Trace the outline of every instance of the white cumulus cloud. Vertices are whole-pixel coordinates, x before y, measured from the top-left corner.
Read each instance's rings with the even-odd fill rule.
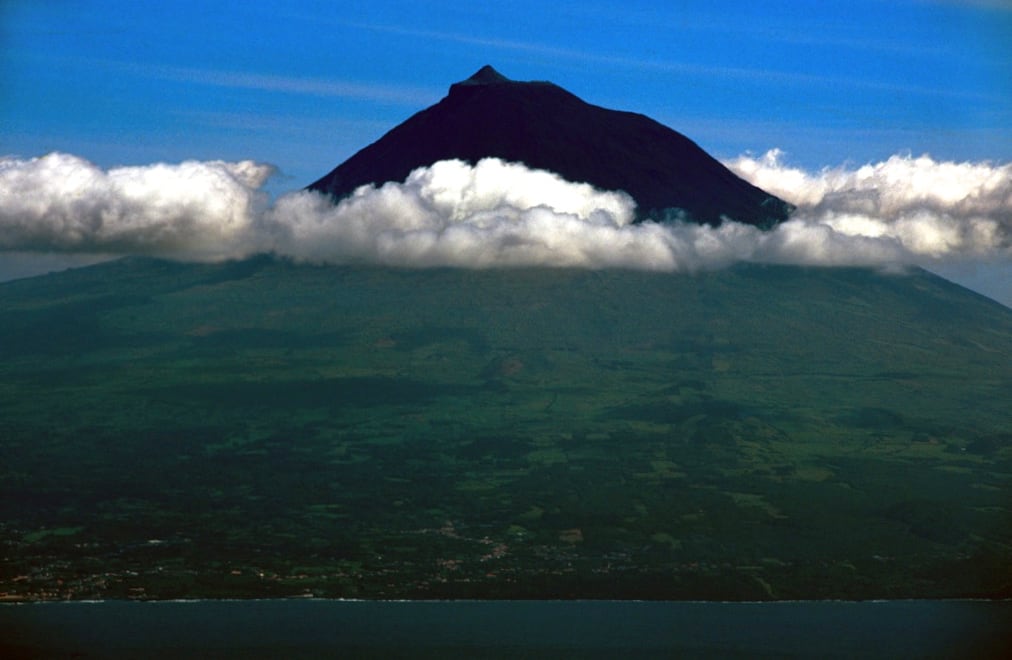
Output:
[[[788,224],[778,231],[797,231],[789,226],[799,224],[810,229],[824,228],[832,234],[826,236],[871,239],[853,245],[852,261],[900,258],[912,262],[1009,255],[1012,238],[1012,164],[938,162],[929,157],[894,156],[885,161],[852,169],[838,168],[811,173],[782,164],[782,152],[773,150],[758,158],[742,156],[725,164],[752,183],[799,206]],[[862,250],[871,250],[878,244],[879,257]],[[821,245],[813,236],[813,250]],[[890,257],[891,247],[899,251]]]
[[[602,268],[615,267],[675,271],[706,269],[741,261],[791,264],[889,266],[900,264],[936,265],[971,260],[1006,262],[1012,255],[1012,165],[940,162],[927,157],[894,157],[879,163],[809,172],[785,165],[779,151],[759,157],[742,156],[726,164],[740,176],[798,206],[791,219],[768,232],[728,220],[717,228],[677,222],[633,224],[634,201],[621,191],[603,191],[516,163],[487,159],[473,166],[459,161],[445,161],[414,171],[405,182],[363,187],[337,205],[319,193],[298,190],[269,203],[261,188],[274,169],[254,162],[190,162],[104,170],[79,157],[57,153],[34,159],[0,158],[0,252],[144,254],[190,259],[223,259],[270,251],[297,259],[327,263],[374,263],[414,267],[443,266],[475,267],[545,266]]]
[[[0,249],[14,251],[129,254],[137,253],[188,258],[212,258],[241,252],[245,241],[250,240],[253,222],[267,202],[267,196],[259,190],[274,168],[248,161],[234,163],[189,161],[174,165],[160,164],[104,170],[81,158],[63,153],[53,153],[29,160],[0,158]]]
[[[496,159],[484,159],[473,167],[461,161],[443,161],[415,171],[404,182],[362,188],[336,206],[319,194],[305,191],[282,196],[267,216],[265,225],[275,230],[273,249],[282,254],[323,262],[364,262],[412,266],[501,267],[505,266],[634,267],[672,270],[695,264],[708,249],[705,232],[694,232],[701,241],[698,250],[659,224],[632,225],[635,205],[626,193],[599,191],[588,185],[568,182],[555,174]]]

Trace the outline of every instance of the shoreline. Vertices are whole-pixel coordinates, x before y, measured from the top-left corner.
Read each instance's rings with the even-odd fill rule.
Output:
[[[992,598],[977,597],[955,598],[907,598],[885,599],[880,598],[858,599],[794,599],[772,600],[626,599],[617,598],[605,599],[575,598],[501,599],[388,599],[340,598],[305,596],[274,598],[219,598],[165,599],[112,599],[16,600],[0,601],[0,607],[9,606],[66,604],[91,605],[136,603],[141,604],[247,603],[276,603],[293,602],[391,604],[453,604],[474,603],[479,604],[492,603],[496,604],[551,603],[556,604],[579,603],[630,604],[636,603],[651,604],[720,605],[782,605],[795,604],[802,605],[835,603],[840,604],[940,603],[1012,603],[1012,597]]]

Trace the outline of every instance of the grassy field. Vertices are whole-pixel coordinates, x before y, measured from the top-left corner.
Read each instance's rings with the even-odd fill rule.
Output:
[[[924,272],[890,275],[863,270],[746,266],[695,276],[614,271],[536,270],[407,270],[297,265],[264,257],[216,266],[128,260],[0,285],[0,588],[7,599],[315,596],[382,597],[769,599],[1012,596],[1012,311]]]

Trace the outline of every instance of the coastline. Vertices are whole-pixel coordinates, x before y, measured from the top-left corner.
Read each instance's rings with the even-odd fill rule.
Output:
[[[254,600],[84,601],[10,604],[0,608],[0,654],[4,657],[317,657],[336,654],[354,657],[816,657],[867,657],[1002,658],[1012,650],[1007,632],[1012,621],[1012,600],[788,601],[719,602],[677,601],[388,601],[293,598]]]

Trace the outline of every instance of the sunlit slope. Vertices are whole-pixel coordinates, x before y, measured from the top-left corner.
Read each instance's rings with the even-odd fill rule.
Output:
[[[406,270],[301,266],[262,258],[217,266],[129,260],[0,285],[0,536],[8,549],[0,566],[0,590],[16,595],[169,597],[239,595],[748,598],[926,597],[1011,594],[1012,311],[920,270],[901,275],[859,270],[745,266],[693,276],[620,271],[546,270]]]

